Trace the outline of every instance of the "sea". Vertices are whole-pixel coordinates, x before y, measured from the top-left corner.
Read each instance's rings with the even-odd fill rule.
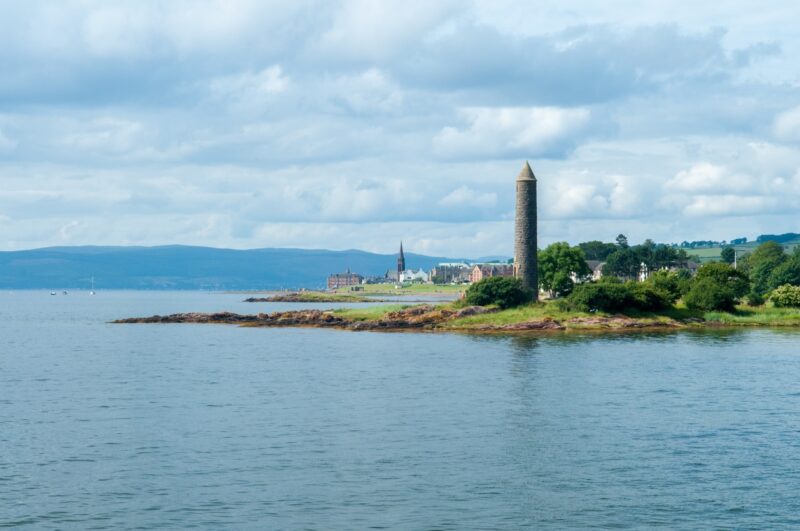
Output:
[[[0,527],[27,529],[439,529],[797,529],[800,517],[800,332],[764,329],[648,333],[491,335],[359,332],[317,329],[242,328],[226,325],[166,324],[111,325],[114,318],[192,311],[268,312],[315,305],[242,302],[246,295],[226,293],[138,291],[58,292],[0,291]]]

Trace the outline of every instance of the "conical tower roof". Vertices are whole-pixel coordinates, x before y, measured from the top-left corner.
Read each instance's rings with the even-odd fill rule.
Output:
[[[516,181],[536,181],[536,178],[527,160],[523,167],[517,176]]]

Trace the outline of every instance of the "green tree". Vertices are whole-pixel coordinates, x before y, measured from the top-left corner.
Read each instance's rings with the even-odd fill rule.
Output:
[[[722,249],[721,254],[721,262],[728,264],[733,264],[735,260],[736,256],[736,252],[734,248],[730,246],[727,246]]]
[[[767,293],[770,289],[770,276],[778,267],[789,259],[788,255],[784,251],[782,246],[778,243],[772,241],[768,241],[758,246],[754,252],[748,257],[749,274],[753,285],[753,291],[761,295]]]
[[[563,296],[569,294],[572,290],[574,283],[571,278],[573,274],[579,281],[586,279],[591,273],[582,250],[578,247],[571,247],[565,242],[558,242],[550,245],[538,253],[538,270],[540,287],[554,296]]]
[[[520,279],[509,277],[505,277],[495,276],[484,279],[470,286],[467,290],[465,295],[465,299],[468,304],[484,306],[495,304],[501,308],[508,308],[518,306],[532,300],[532,294],[523,285]]]
[[[616,238],[616,242],[619,247],[625,249],[629,247],[629,245],[627,237],[623,234],[619,234]]]
[[[596,240],[585,242],[578,244],[578,245],[585,255],[587,260],[592,260],[603,261],[613,252],[617,249],[617,245],[610,243],[606,243]]]
[[[705,277],[695,281],[689,291],[684,298],[687,308],[708,311],[734,311],[737,298],[732,290],[727,285],[717,282],[713,277]]]
[[[719,263],[710,263],[700,267],[695,277],[694,284],[706,279],[708,279],[731,291],[735,299],[741,298],[750,291],[750,284],[747,275],[727,264]]]
[[[796,254],[776,267],[771,272],[767,281],[767,286],[768,290],[772,290],[780,286],[789,285],[796,286],[800,286],[800,256]]]
[[[604,275],[616,276],[626,278],[634,278],[638,273],[642,264],[633,249],[627,248],[619,248],[607,257],[603,270]]]
[[[671,303],[675,303],[681,296],[683,294],[681,290],[681,280],[676,272],[666,271],[656,271],[649,276],[645,283],[662,292],[668,299]]]

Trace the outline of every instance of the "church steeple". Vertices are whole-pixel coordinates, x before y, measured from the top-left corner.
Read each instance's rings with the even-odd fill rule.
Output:
[[[397,260],[397,267],[398,281],[401,273],[406,270],[406,266],[404,254],[402,240],[400,246],[399,256]]]

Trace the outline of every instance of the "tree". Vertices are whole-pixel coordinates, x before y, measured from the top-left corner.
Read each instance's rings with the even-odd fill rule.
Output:
[[[733,264],[736,258],[736,252],[734,248],[730,246],[722,248],[721,255],[721,259],[723,263]]]
[[[540,287],[555,296],[563,296],[569,294],[574,286],[573,275],[580,281],[585,279],[592,273],[586,262],[584,252],[578,247],[571,247],[565,242],[558,242],[550,245],[538,254],[538,270]]]
[[[509,277],[504,277],[496,276],[484,279],[472,285],[467,289],[465,297],[467,304],[484,306],[494,304],[503,309],[518,306],[532,300],[532,294],[523,285],[520,279]]]
[[[749,257],[748,262],[750,278],[753,283],[753,288],[756,293],[763,294],[767,293],[770,288],[770,277],[776,268],[789,259],[788,255],[784,251],[782,246],[778,243],[772,241],[768,241],[758,246],[754,252]]]
[[[603,261],[613,252],[617,249],[617,245],[610,243],[606,243],[596,240],[581,243],[577,245],[584,253],[587,260],[592,260]]]
[[[737,299],[742,297],[749,292],[750,288],[749,280],[745,274],[727,264],[719,263],[710,263],[700,267],[695,277],[694,285],[705,279],[709,279],[720,286],[730,290],[734,298]],[[694,286],[689,290],[694,289]]]
[[[617,245],[621,248],[625,249],[629,247],[629,245],[627,237],[623,234],[619,234],[616,238]]]
[[[634,251],[627,247],[625,248],[619,248],[607,257],[606,263],[603,267],[603,274],[608,275],[626,278],[634,278],[638,273],[642,264]]]
[[[711,276],[696,280],[693,284],[691,288],[684,298],[687,308],[707,311],[734,311],[737,298],[732,290],[727,286],[716,281]]]
[[[649,276],[645,283],[660,291],[666,295],[671,303],[675,303],[681,296],[683,294],[681,290],[681,280],[679,276],[676,272],[664,271],[656,271]]]
[[[793,257],[779,265],[770,273],[767,283],[767,288],[771,290],[784,285],[800,286],[800,257],[794,256]]]

